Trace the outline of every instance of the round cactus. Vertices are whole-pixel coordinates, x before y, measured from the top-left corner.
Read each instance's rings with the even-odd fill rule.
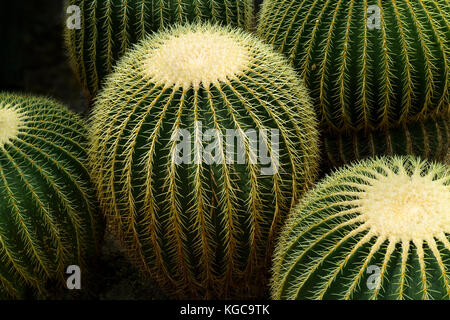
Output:
[[[307,193],[290,215],[275,249],[272,284],[272,298],[279,299],[448,299],[450,292],[449,260],[450,256],[450,169],[442,164],[423,161],[418,158],[390,157],[365,160],[342,169],[332,174]]]
[[[48,280],[64,281],[66,268],[71,265],[85,266],[87,258],[96,253],[100,230],[95,200],[92,196],[93,187],[85,163],[87,159],[85,148],[87,132],[83,123],[78,117],[57,103],[47,99],[4,93],[0,93],[0,290],[0,295],[16,298],[22,298],[30,293],[45,293],[45,285]]]
[[[306,89],[282,56],[254,37],[242,31],[218,26],[194,24],[174,28],[152,35],[127,54],[108,78],[97,98],[92,117],[90,157],[101,203],[112,226],[116,227],[120,238],[144,273],[156,278],[168,293],[181,296],[214,298],[240,295],[242,290],[247,296],[260,294],[256,290],[263,290],[273,241],[279,226],[292,205],[314,180],[319,156],[317,122]],[[267,156],[266,162],[261,154],[262,149]]]
[[[315,101],[322,126],[333,131],[356,131],[362,129],[385,129],[418,120],[426,120],[429,115],[449,114],[449,19],[450,6],[447,0],[426,1],[422,0],[361,0],[357,1],[331,0],[295,0],[288,1],[266,0],[263,5],[258,28],[258,34],[285,54],[301,74]]]
[[[424,121],[420,121],[387,130],[379,130],[367,133],[363,132],[346,134],[323,134],[325,159],[328,164],[334,167],[338,167],[353,161],[371,157],[382,156],[394,156],[392,155],[404,156],[411,155],[418,156],[424,159],[444,162],[448,153],[450,145],[450,126],[448,117],[433,117]]]
[[[144,38],[146,34],[155,32],[164,27],[179,23],[199,21],[210,21],[214,23],[227,24],[249,30],[253,28],[254,18],[254,11],[253,0],[222,1],[212,0],[107,0],[103,1],[93,0],[67,0],[68,10],[73,16],[72,26],[67,26],[65,36],[73,68],[81,83],[87,90],[90,96],[96,96],[103,79],[111,72],[117,60],[122,57],[129,47]],[[76,13],[80,13],[80,29],[76,25]]]

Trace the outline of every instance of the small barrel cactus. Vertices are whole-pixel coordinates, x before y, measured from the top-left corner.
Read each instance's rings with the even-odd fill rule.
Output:
[[[179,23],[199,21],[210,21],[214,23],[227,24],[249,30],[253,28],[254,20],[254,9],[253,0],[237,0],[229,1],[207,0],[117,0],[67,0],[67,9],[75,17],[71,20],[75,21],[76,13],[80,14],[80,25],[78,29],[75,23],[66,28],[65,38],[73,68],[80,81],[91,97],[96,95],[104,77],[110,73],[115,63],[125,52],[129,47],[145,37],[147,33],[152,33],[164,27]]]
[[[448,0],[425,1],[421,0],[351,0],[292,0],[288,1],[266,0],[261,11],[258,33],[261,37],[287,55],[304,80],[312,95],[323,127],[334,131],[355,131],[363,129],[385,129],[418,120],[425,120],[431,115],[449,114],[449,39],[450,27],[448,22],[450,7]]]
[[[449,299],[450,289],[450,270],[449,266],[450,250],[450,169],[443,164],[424,161],[414,157],[389,157],[365,160],[342,169],[327,177],[304,197],[290,215],[275,249],[272,284],[272,298],[277,299]]]
[[[0,93],[0,291],[0,295],[12,298],[23,298],[36,293],[46,294],[45,287],[47,280],[64,281],[66,268],[71,265],[77,265],[82,268],[87,265],[87,259],[96,253],[100,232],[100,222],[96,213],[96,204],[88,169],[84,166],[87,159],[85,148],[87,131],[81,119],[61,105],[48,99]]]
[[[90,158],[102,205],[111,226],[117,228],[118,235],[144,273],[155,278],[168,293],[175,296],[211,298],[259,295],[258,290],[263,290],[268,271],[273,243],[280,225],[293,204],[314,180],[319,159],[317,122],[306,89],[282,55],[275,52],[253,36],[241,30],[211,25],[195,24],[177,27],[152,35],[127,54],[106,81],[96,100],[92,117]],[[264,161],[260,150],[265,150],[268,162]]]
[[[353,161],[371,157],[382,156],[391,156],[396,155],[401,156],[412,155],[430,160],[444,162],[449,151],[450,143],[450,123],[448,117],[431,117],[429,120],[413,122],[399,127],[386,130],[378,130],[366,133],[364,132],[345,134],[330,134],[324,133],[323,138],[324,157],[326,162],[331,166],[336,167],[349,163]]]

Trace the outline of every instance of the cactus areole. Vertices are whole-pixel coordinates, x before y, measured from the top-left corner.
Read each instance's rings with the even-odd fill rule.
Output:
[[[256,295],[264,286],[273,241],[285,216],[295,201],[314,180],[318,158],[316,119],[306,89],[283,57],[251,35],[239,30],[211,25],[194,24],[176,27],[153,35],[139,44],[119,62],[115,71],[105,82],[105,88],[98,96],[92,117],[90,157],[103,208],[132,257],[145,274],[155,278],[169,294],[187,297],[240,297]],[[264,173],[260,144],[267,146],[266,153],[274,171]],[[182,141],[188,156],[177,162]],[[258,133],[250,139],[251,129]],[[180,130],[188,135],[179,135]]]
[[[337,171],[321,182],[302,199],[285,226],[274,256],[272,287],[272,297],[278,299],[449,299],[450,285],[448,260],[450,253],[450,189],[450,169],[442,164],[427,162],[414,157],[405,158],[395,157],[365,160]]]

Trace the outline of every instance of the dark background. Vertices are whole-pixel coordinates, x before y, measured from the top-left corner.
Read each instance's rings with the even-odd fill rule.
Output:
[[[0,91],[23,92],[52,97],[64,103],[75,111],[84,112],[88,106],[84,96],[71,70],[66,53],[63,36],[66,16],[63,7],[64,0],[42,0],[38,1],[26,0],[22,1],[3,1],[0,10],[0,37],[2,45],[0,51]]]

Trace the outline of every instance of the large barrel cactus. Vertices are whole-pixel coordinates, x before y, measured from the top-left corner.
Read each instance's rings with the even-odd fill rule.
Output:
[[[102,207],[133,259],[147,275],[154,277],[167,292],[175,296],[211,298],[253,296],[265,289],[265,276],[273,241],[280,224],[295,201],[314,180],[318,159],[318,139],[317,122],[306,90],[284,58],[269,47],[245,32],[218,26],[194,24],[175,28],[150,36],[126,55],[105,82],[105,86],[97,98],[92,117],[90,157]]]
[[[66,268],[71,265],[86,266],[88,259],[97,252],[100,228],[89,172],[86,166],[87,155],[85,149],[87,131],[81,119],[61,105],[45,98],[40,98],[1,93],[0,100],[0,296],[23,298],[38,292],[46,294],[45,287],[47,280],[64,281]]]
[[[272,284],[272,298],[280,299],[450,299],[450,213],[450,169],[442,164],[424,161],[413,157],[392,157],[366,160],[339,170],[322,181],[302,199],[290,216],[283,230],[275,251]]]
[[[115,63],[125,52],[129,47],[145,37],[145,35],[177,23],[200,21],[210,21],[214,23],[227,24],[249,30],[254,25],[254,11],[253,0],[238,0],[228,1],[204,0],[71,0],[66,1],[72,24],[66,28],[66,42],[73,68],[81,83],[87,90],[90,96],[95,96],[105,76],[111,72]],[[80,12],[80,29],[76,25],[76,16]]]
[[[450,126],[449,117],[431,117],[427,120],[414,122],[386,130],[378,130],[367,132],[333,134],[325,133],[322,135],[325,162],[332,167],[338,167],[356,160],[360,160],[366,158],[379,156],[408,155],[414,155],[425,159],[444,162],[449,151],[450,143]]]
[[[263,5],[258,28],[258,34],[285,54],[301,74],[315,101],[324,128],[334,131],[349,131],[387,128],[418,120],[426,120],[430,115],[449,114],[449,21],[450,3],[446,0],[427,1],[423,0],[350,0],[266,0]]]

